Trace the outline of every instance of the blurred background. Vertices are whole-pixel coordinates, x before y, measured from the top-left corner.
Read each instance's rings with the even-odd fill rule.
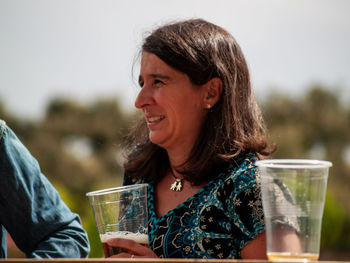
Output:
[[[151,0],[0,0],[0,118],[5,120],[40,163],[43,172],[58,190],[61,196],[72,210],[80,214],[84,227],[88,232],[92,250],[90,257],[102,257],[102,252],[91,209],[85,194],[89,191],[121,185],[123,154],[119,145],[138,114],[132,105],[138,91],[137,82],[138,71],[135,59],[144,35],[158,25],[174,20],[199,17],[220,25],[232,33],[242,47],[250,68],[254,90],[265,115],[271,141],[277,144],[276,158],[314,158],[332,161],[322,231],[321,260],[350,260],[350,108],[350,21],[349,16],[350,2],[346,0],[251,0],[223,0],[209,1],[181,0],[173,1]],[[9,257],[24,257],[9,239]]]

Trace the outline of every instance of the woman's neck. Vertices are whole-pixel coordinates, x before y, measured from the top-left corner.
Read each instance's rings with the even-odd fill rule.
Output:
[[[173,149],[171,150],[167,150],[169,161],[171,168],[176,168],[182,166],[188,159],[190,152],[183,149]]]

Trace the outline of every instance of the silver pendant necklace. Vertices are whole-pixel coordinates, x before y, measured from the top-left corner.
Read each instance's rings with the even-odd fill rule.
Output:
[[[175,179],[175,182],[171,184],[170,190],[177,191],[181,191],[183,186],[182,183],[183,179],[177,178],[173,172],[171,168],[170,171],[171,173]]]

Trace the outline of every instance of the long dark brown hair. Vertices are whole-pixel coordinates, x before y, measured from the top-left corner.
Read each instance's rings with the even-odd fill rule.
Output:
[[[147,36],[143,43],[141,52],[148,52],[154,54],[170,66],[188,75],[192,83],[199,85],[205,84],[214,77],[220,78],[223,84],[223,90],[220,99],[216,105],[210,109],[202,126],[197,139],[186,162],[175,169],[183,174],[184,178],[195,185],[211,179],[216,175],[216,171],[236,157],[249,152],[257,154],[259,158],[269,155],[271,151],[265,135],[265,128],[260,109],[252,92],[249,71],[243,54],[234,37],[221,27],[201,19],[193,19],[184,21],[168,24],[157,29]],[[163,177],[169,168],[169,162],[166,150],[151,142],[148,136],[149,132],[144,119],[141,119],[134,128],[127,140],[127,157],[124,167],[126,175],[134,178],[158,181]]]

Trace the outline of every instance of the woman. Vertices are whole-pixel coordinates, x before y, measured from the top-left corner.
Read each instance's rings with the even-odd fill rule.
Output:
[[[122,257],[207,258],[266,258],[264,226],[262,209],[254,161],[270,154],[260,110],[252,93],[248,69],[244,56],[234,38],[222,28],[200,19],[194,19],[162,26],[150,34],[143,42],[139,82],[141,89],[134,105],[143,112],[143,118],[131,136],[128,158],[125,164],[125,184],[144,182],[149,183],[149,241],[150,249],[139,246],[133,242],[116,239],[108,244],[128,248],[132,252],[116,255]]]

